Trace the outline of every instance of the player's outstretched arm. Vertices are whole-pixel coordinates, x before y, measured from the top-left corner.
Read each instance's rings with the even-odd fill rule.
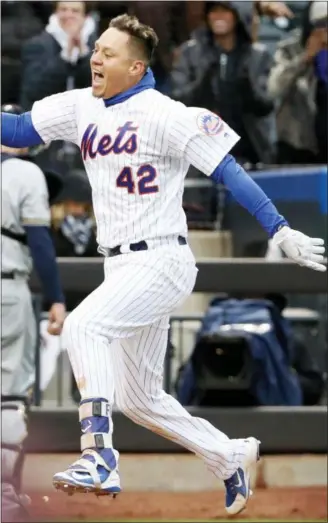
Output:
[[[21,115],[15,115],[7,113],[1,113],[1,144],[8,147],[15,148],[31,147],[36,145],[47,144],[55,140],[66,140],[78,145],[78,136],[76,112],[76,108],[78,96],[78,90],[71,90],[46,97],[39,101],[35,102],[30,112],[27,112]]]
[[[32,120],[31,113],[27,112],[20,115],[16,115],[7,113],[1,113],[1,144],[8,147],[15,148],[21,148],[34,146],[44,144],[42,139],[34,127]]]
[[[300,265],[319,271],[323,272],[327,269],[323,263],[325,249],[324,244],[324,240],[317,238],[311,238],[298,231],[291,229],[288,223],[283,216],[281,216],[275,206],[262,190],[236,161],[232,155],[228,154],[213,172],[211,176],[217,183],[221,183],[226,186],[238,203],[250,212],[259,222],[276,244],[283,250],[287,257],[293,260]]]
[[[172,112],[170,125],[167,131],[168,155],[183,159],[211,178],[216,182],[224,184],[236,200],[255,217],[273,240],[284,251],[286,255],[300,265],[308,267],[318,271],[325,271],[324,258],[324,243],[322,239],[311,238],[297,231],[292,230],[284,217],[280,215],[275,206],[262,190],[229,153],[236,144],[240,138],[218,115],[201,108],[187,108],[181,104],[176,104]]]

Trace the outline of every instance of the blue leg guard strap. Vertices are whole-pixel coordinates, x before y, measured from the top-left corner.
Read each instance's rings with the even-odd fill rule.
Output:
[[[111,408],[107,400],[103,398],[90,398],[81,402],[79,409],[79,416],[81,427],[82,436],[81,437],[81,450],[91,449],[100,450],[108,448],[112,448],[112,437]]]

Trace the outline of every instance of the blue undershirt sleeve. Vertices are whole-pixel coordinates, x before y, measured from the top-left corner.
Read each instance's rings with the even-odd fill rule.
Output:
[[[1,113],[1,144],[8,147],[15,148],[21,148],[34,146],[44,144],[42,139],[34,127],[31,116],[31,112],[27,112],[20,115],[16,115],[7,113]]]
[[[231,193],[235,200],[257,219],[263,228],[271,237],[283,226],[290,226],[284,217],[279,214],[277,209],[263,191],[237,162],[233,156],[228,154],[210,176],[215,182],[223,184]]]
[[[24,226],[27,236],[27,240],[28,244],[36,271],[41,281],[46,300],[51,304],[56,303],[64,303],[65,301],[61,288],[58,269],[56,261],[56,255],[48,227],[44,226],[29,226]]]

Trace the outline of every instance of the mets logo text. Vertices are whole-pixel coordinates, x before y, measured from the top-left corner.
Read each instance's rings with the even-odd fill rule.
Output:
[[[220,133],[224,126],[222,120],[218,116],[213,113],[207,112],[203,112],[198,115],[197,120],[197,124],[200,130],[207,135],[216,135]]]

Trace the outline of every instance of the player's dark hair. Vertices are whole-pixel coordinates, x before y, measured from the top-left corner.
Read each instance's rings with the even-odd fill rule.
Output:
[[[154,29],[140,22],[137,17],[125,14],[114,17],[109,24],[109,28],[114,28],[122,32],[124,32],[130,35],[132,43],[142,52],[144,61],[148,66],[151,61],[155,50],[158,44],[158,38]]]

